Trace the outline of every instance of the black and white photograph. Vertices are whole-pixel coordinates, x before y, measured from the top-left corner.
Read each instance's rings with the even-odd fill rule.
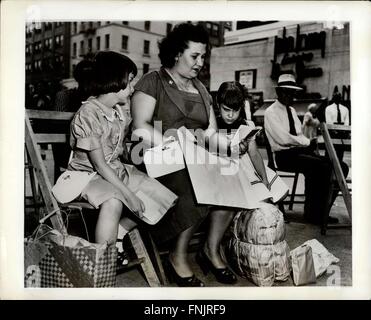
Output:
[[[134,5],[121,1],[126,10],[119,11],[120,0],[103,10],[103,6],[70,7],[81,11],[80,16],[63,6],[33,4],[24,6],[22,41],[17,40],[18,71],[16,95],[5,101],[17,100],[17,134],[21,143],[13,146],[17,151],[17,195],[9,198],[17,203],[16,209],[8,202],[7,216],[16,215],[17,249],[17,293],[25,299],[32,292],[44,299],[57,288],[89,289],[87,297],[113,292],[110,297],[173,298],[170,288],[182,288],[176,299],[229,298],[241,290],[254,297],[260,288],[274,291],[259,291],[259,298],[306,298],[311,290],[327,297],[351,296],[361,279],[369,279],[369,235],[362,236],[371,218],[366,216],[367,186],[361,183],[371,176],[367,167],[369,136],[362,119],[370,115],[361,104],[367,102],[357,86],[363,79],[354,58],[359,52],[353,45],[359,21],[345,7],[330,4],[322,9],[334,15],[282,14],[289,5],[285,3],[276,14],[263,15],[264,8],[257,6],[255,16],[252,4],[239,4],[249,12],[244,16],[237,4],[221,5],[215,15],[190,14],[187,9],[171,15],[177,4],[167,4],[162,18],[158,13],[140,12],[147,7],[156,10],[156,1]],[[10,271],[5,261],[11,253],[6,241],[2,242],[2,269]],[[360,297],[369,297],[370,288],[361,284]],[[4,296],[11,292],[8,281],[4,281]],[[58,10],[71,11],[63,18]],[[197,8],[204,11],[210,1]],[[364,49],[371,48],[368,38]],[[7,190],[2,178],[2,192]],[[2,69],[1,80],[7,79]]]

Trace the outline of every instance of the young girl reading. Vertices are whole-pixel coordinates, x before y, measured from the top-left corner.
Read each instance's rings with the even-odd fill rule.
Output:
[[[245,139],[246,143],[247,153],[242,156],[240,160],[241,167],[246,170],[251,184],[254,191],[254,197],[261,202],[267,200],[267,196],[275,202],[286,196],[288,189],[281,179],[271,170],[265,166],[261,155],[256,144],[255,135],[249,139]],[[232,139],[240,126],[246,126],[255,129],[254,122],[246,119],[244,108],[244,90],[242,85],[238,82],[223,82],[220,86],[217,93],[217,102],[220,113],[217,118],[217,122],[219,133],[225,133],[228,139]]]
[[[81,198],[87,201],[96,208],[99,208],[99,215],[95,231],[95,242],[112,244],[116,242],[119,223],[122,228],[121,237],[137,225],[133,215],[123,215],[123,210],[125,206],[140,219],[150,224],[156,223],[176,201],[177,196],[161,184],[138,170],[134,166],[121,162],[120,158],[127,153],[124,139],[128,132],[131,119],[129,111],[130,97],[133,92],[133,88],[131,83],[137,72],[136,65],[127,57],[117,52],[98,52],[93,63],[93,67],[91,96],[82,105],[75,115],[72,121],[70,143],[73,155],[67,170],[98,172],[81,193]],[[157,212],[157,216],[146,215],[147,212]],[[156,208],[150,207],[149,203],[155,204]]]

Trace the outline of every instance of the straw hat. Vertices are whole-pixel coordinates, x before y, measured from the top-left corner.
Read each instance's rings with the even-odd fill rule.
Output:
[[[290,74],[283,74],[279,76],[278,83],[277,87],[288,88],[298,90],[303,90],[302,88],[297,85],[294,75]]]

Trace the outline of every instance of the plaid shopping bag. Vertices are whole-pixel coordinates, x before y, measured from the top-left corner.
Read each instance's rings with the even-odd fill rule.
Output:
[[[31,239],[25,239],[24,247],[25,259],[25,287],[114,287],[116,282],[117,249],[115,245],[99,244],[91,243],[81,238],[69,235],[62,235],[57,230],[53,230],[41,238]]]

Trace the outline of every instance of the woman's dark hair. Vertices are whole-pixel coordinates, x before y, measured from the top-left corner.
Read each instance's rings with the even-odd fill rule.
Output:
[[[223,82],[220,86],[217,93],[217,101],[218,105],[224,104],[227,107],[237,111],[240,110],[244,110],[245,97],[244,88],[239,82],[230,81],[228,82]]]
[[[117,92],[127,87],[128,82],[129,73],[133,73],[135,77],[137,73],[137,68],[135,64],[131,59],[124,55],[111,51],[105,51],[97,53],[94,60],[94,64],[92,82],[92,95],[96,96],[112,92]]]
[[[205,44],[208,46],[209,42],[209,36],[206,30],[199,24],[195,25],[190,23],[183,23],[175,26],[173,30],[159,43],[159,56],[162,66],[168,68],[172,68],[175,64],[175,59],[178,54],[184,52],[184,50],[188,48],[188,42],[190,41]]]

